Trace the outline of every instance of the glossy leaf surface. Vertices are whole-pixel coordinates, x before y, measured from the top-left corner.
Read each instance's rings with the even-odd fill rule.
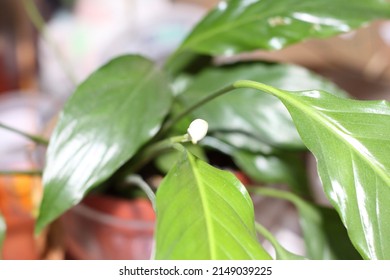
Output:
[[[229,172],[219,170],[202,161],[185,151],[182,157],[164,179],[157,192],[157,211],[156,246],[156,259],[269,259],[270,257],[261,246],[257,239],[254,224],[254,211],[252,201],[244,186]]]
[[[275,97],[250,89],[245,88],[226,94],[215,99],[193,112],[194,118],[202,118],[208,121],[210,133],[223,133],[224,140],[237,147],[253,147],[254,139],[257,143],[258,149],[263,153],[271,152],[273,146],[285,148],[304,148],[304,147],[288,112],[280,101]],[[301,90],[309,88],[321,88],[340,95],[345,95],[342,91],[336,88],[333,84],[318,76],[313,74],[301,67],[289,65],[277,65],[269,66],[258,63],[222,68],[211,68],[199,74],[178,98],[185,108],[190,106],[211,93],[227,86],[240,79],[250,79],[255,81],[264,82],[273,86],[289,90]]]
[[[296,193],[303,197],[310,198],[311,194],[308,184],[306,172],[304,168],[304,162],[299,153],[273,150],[274,154],[265,154],[249,149],[244,145],[232,145],[220,139],[220,134],[213,136],[208,136],[203,140],[201,144],[221,152],[231,157],[238,168],[251,178],[254,182],[268,184],[280,183],[287,184]],[[261,143],[257,142],[253,142],[253,148],[261,147]],[[249,143],[251,142],[245,141],[244,143]]]
[[[238,167],[243,171],[253,180],[260,183],[284,183],[289,185],[293,191],[301,195],[301,196],[310,197],[308,184],[304,162],[300,155],[295,153],[289,153],[269,155],[257,154],[241,150],[236,150],[233,154],[233,158]]]
[[[281,99],[288,109],[306,146],[312,151],[318,162],[318,171],[326,193],[329,199],[339,213],[353,243],[363,257],[369,259],[390,259],[390,208],[388,204],[390,197],[390,128],[390,104],[385,101],[363,101],[351,100],[334,96],[325,92],[314,90],[310,91],[294,92],[285,91],[257,83],[244,81],[234,84],[238,87],[244,86],[258,89],[274,95]]]
[[[44,194],[37,226],[38,230],[72,206],[78,203],[89,190],[106,179],[134,155],[139,148],[156,134],[171,105],[172,94],[165,76],[156,68],[152,62],[142,57],[129,55],[117,58],[105,65],[94,73],[83,83],[77,89],[66,105],[53,134],[48,148],[46,168],[44,172]]]
[[[196,52],[214,55],[229,55],[259,49],[265,49],[269,50],[280,49],[288,45],[311,38],[322,38],[349,31],[375,19],[390,18],[390,3],[383,0],[314,0],[310,1],[292,0],[231,0],[229,1],[221,1],[218,6],[207,15],[194,29],[182,44],[177,53],[183,55],[188,52]]]
[[[298,196],[292,193],[276,189],[266,188],[256,188],[253,192],[260,195],[286,200],[292,203],[297,208],[300,219],[300,223],[305,243],[306,251],[306,255],[308,259],[323,260],[327,260],[331,259],[342,260],[361,259],[360,255],[353,246],[349,238],[346,230],[337,213],[334,209],[317,206],[302,199]]]

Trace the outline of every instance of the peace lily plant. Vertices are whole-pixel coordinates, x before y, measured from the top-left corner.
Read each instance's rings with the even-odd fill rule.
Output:
[[[87,193],[108,181],[115,183],[140,172],[148,166],[157,165],[165,175],[156,192],[146,190],[155,207],[157,218],[155,230],[155,259],[270,259],[269,255],[259,242],[256,231],[274,245],[277,259],[390,259],[390,107],[387,101],[365,101],[353,100],[331,83],[299,66],[248,61],[230,65],[215,65],[204,59],[259,50],[275,50],[311,38],[322,38],[353,30],[373,20],[390,17],[390,3],[383,0],[232,0],[221,2],[195,27],[162,67],[140,55],[126,55],[113,59],[80,84],[65,106],[48,144],[46,166],[43,172],[44,192],[36,225],[37,233],[85,197]],[[208,151],[216,151],[228,155],[238,167],[263,186],[250,188],[253,196],[258,195],[286,200],[294,204],[298,211],[306,248],[306,256],[298,256],[284,249],[266,228],[255,221],[253,203],[245,186],[231,173],[212,166],[207,161]],[[316,157],[319,176],[325,192],[333,208],[320,207],[312,199],[301,154],[308,150]],[[274,182],[289,185],[289,192],[272,188]],[[191,120],[202,118],[190,125]]]

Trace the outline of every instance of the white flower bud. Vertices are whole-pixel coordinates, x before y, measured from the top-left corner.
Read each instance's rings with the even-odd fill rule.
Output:
[[[194,119],[196,120],[192,121],[187,130],[188,135],[193,144],[195,144],[206,136],[208,128],[208,124],[205,120],[201,119]]]

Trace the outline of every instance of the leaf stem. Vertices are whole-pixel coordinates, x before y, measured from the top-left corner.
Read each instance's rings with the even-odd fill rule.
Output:
[[[77,81],[66,60],[58,46],[45,30],[45,22],[36,5],[33,0],[23,0],[23,4],[28,15],[35,28],[42,34],[47,42],[51,47],[58,59],[65,73],[70,81],[71,81],[73,85],[77,85]]]
[[[306,201],[294,194],[290,192],[276,189],[272,188],[260,187],[250,187],[250,186],[247,188],[251,189],[251,192],[259,195],[264,196],[281,199],[288,201],[294,205],[298,208],[304,207],[306,208],[310,207],[311,208],[310,204],[306,202]]]
[[[42,174],[42,170],[0,170],[0,175],[9,175],[11,176],[16,175],[20,175],[37,176],[41,176]]]
[[[153,207],[154,211],[156,211],[156,207],[155,203],[156,199],[156,196],[154,192],[150,186],[145,182],[141,176],[134,174],[132,174],[127,177],[126,178],[126,182],[132,184],[133,184],[141,188],[145,193],[148,197]]]
[[[277,90],[273,87],[262,83],[248,80],[239,80],[235,82],[234,82],[232,86],[236,89],[243,88],[247,88],[256,89],[270,94],[275,96],[279,96],[280,95]]]
[[[230,85],[223,88],[205,97],[197,102],[191,106],[187,108],[172,119],[168,120],[163,126],[158,134],[158,135],[162,135],[168,131],[175,124],[189,114],[200,107],[218,97],[233,90],[241,88],[246,88],[257,89],[268,93],[273,95],[277,95],[276,90],[272,87],[261,83],[248,80],[239,80]]]
[[[217,91],[205,97],[197,102],[191,106],[187,108],[172,119],[168,120],[162,128],[159,134],[163,134],[167,132],[175,124],[189,114],[200,107],[214,99],[218,97],[235,89],[234,85],[230,85]]]
[[[188,134],[184,134],[184,135],[172,137],[162,140],[151,145],[146,148],[137,156],[131,161],[135,163],[128,169],[126,173],[130,173],[130,174],[134,173],[140,169],[152,160],[157,156],[172,148],[181,149],[176,145],[179,143],[189,142],[190,140]]]
[[[162,127],[155,137],[155,139],[158,139],[172,128],[176,123],[195,110],[207,103],[224,94],[240,88],[248,88],[257,89],[268,93],[273,95],[277,95],[276,91],[273,87],[260,83],[252,81],[246,80],[239,80],[230,85],[223,88],[203,98],[180,113],[173,118],[168,120]],[[131,171],[136,171],[147,163],[157,155],[167,149],[172,147],[172,142],[168,138],[167,140],[163,140],[152,145],[145,149],[137,158],[136,164],[132,166]]]
[[[276,258],[280,260],[304,260],[306,259],[302,256],[297,255],[287,250],[283,247],[281,245],[277,240],[272,234],[271,232],[267,230],[264,226],[257,222],[255,222],[255,227],[258,232],[266,239],[269,241],[274,248],[276,252]]]
[[[278,249],[282,248],[278,241],[277,240],[272,234],[271,232],[267,230],[264,226],[257,222],[255,222],[255,227],[257,232],[270,242],[274,248],[280,250]]]
[[[49,141],[37,135],[30,134],[19,130],[15,128],[9,126],[2,123],[0,123],[0,128],[2,128],[13,132],[23,136],[38,144],[40,144],[46,146],[49,144]]]

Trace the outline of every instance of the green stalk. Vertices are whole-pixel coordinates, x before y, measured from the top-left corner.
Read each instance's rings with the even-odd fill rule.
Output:
[[[23,136],[29,139],[38,144],[40,144],[46,146],[49,144],[49,141],[37,135],[30,134],[19,130],[15,128],[9,126],[2,123],[0,123],[0,127],[18,134]]]
[[[145,182],[141,176],[134,174],[127,176],[126,181],[127,183],[136,185],[144,191],[151,203],[153,207],[154,211],[156,211],[155,200],[156,202],[156,196],[152,188]]]
[[[33,0],[23,0],[23,4],[28,15],[35,28],[43,35],[46,41],[51,47],[58,59],[64,71],[68,78],[72,83],[73,85],[77,85],[77,80],[70,68],[66,60],[58,46],[50,36],[45,31],[45,22],[36,5]]]
[[[19,170],[0,170],[0,175],[7,175],[11,176],[16,175],[20,175],[37,176],[41,176],[42,174],[42,170]]]
[[[283,250],[285,250],[284,249],[277,240],[272,234],[271,232],[267,230],[264,226],[257,222],[255,222],[255,227],[257,232],[261,235],[267,240],[268,240],[275,249],[276,251]]]
[[[125,172],[128,174],[132,174],[136,172],[159,155],[173,148],[182,149],[182,147],[177,145],[178,143],[182,143],[190,141],[189,136],[186,134],[179,136],[173,137],[159,141],[147,147],[136,156],[136,157],[131,161],[135,163]]]
[[[305,258],[301,256],[295,254],[287,250],[283,247],[281,245],[277,240],[272,234],[272,233],[267,230],[264,226],[259,223],[255,222],[255,227],[258,232],[266,239],[269,241],[274,248],[276,252],[276,259],[281,260],[304,260]]]
[[[189,114],[200,107],[218,97],[235,89],[234,85],[230,85],[215,92],[210,95],[209,95],[198,101],[198,102],[187,108],[182,112],[172,119],[167,121],[160,131],[159,134],[163,134],[167,132],[175,124]]]
[[[251,192],[259,195],[264,196],[281,199],[291,202],[294,205],[299,209],[311,209],[311,206],[305,201],[296,195],[287,191],[284,191],[276,189],[271,188],[257,187],[258,188],[254,188]],[[247,187],[250,188],[251,190],[251,187]]]
[[[257,187],[251,192],[259,195],[264,196],[286,200],[293,204],[297,207],[299,211],[305,209],[305,211],[311,211],[312,209],[309,204],[302,199],[295,195],[287,191],[284,191],[272,188]],[[290,260],[303,260],[306,259],[302,256],[297,255],[287,250],[283,247],[280,244],[272,234],[265,228],[256,222],[255,226],[257,231],[269,241],[276,251],[276,255],[277,259]],[[249,189],[252,189],[252,187],[248,186]]]
[[[257,89],[269,93],[273,95],[278,95],[275,89],[271,87],[264,84],[252,81],[244,80],[239,80],[234,83],[219,90],[205,97],[183,111],[173,118],[167,121],[162,127],[159,132],[155,137],[155,139],[158,139],[166,133],[178,122],[192,112],[202,106],[218,97],[223,95],[236,89],[243,88],[248,88]],[[154,157],[168,149],[172,148],[172,143],[170,139],[166,139],[156,143],[146,148],[134,161],[136,164],[132,166],[131,171],[133,172],[139,169],[147,163],[151,161]]]
[[[232,86],[236,89],[243,88],[245,88],[256,89],[275,96],[277,97],[281,94],[276,89],[271,86],[258,82],[247,80],[241,80],[234,82]]]
[[[175,124],[189,114],[195,110],[216,98],[236,89],[242,88],[246,88],[255,89],[277,96],[277,91],[273,87],[260,83],[252,81],[246,80],[239,80],[230,85],[219,90],[205,97],[185,110],[172,119],[168,120],[162,128],[159,133],[159,135],[165,133]]]

